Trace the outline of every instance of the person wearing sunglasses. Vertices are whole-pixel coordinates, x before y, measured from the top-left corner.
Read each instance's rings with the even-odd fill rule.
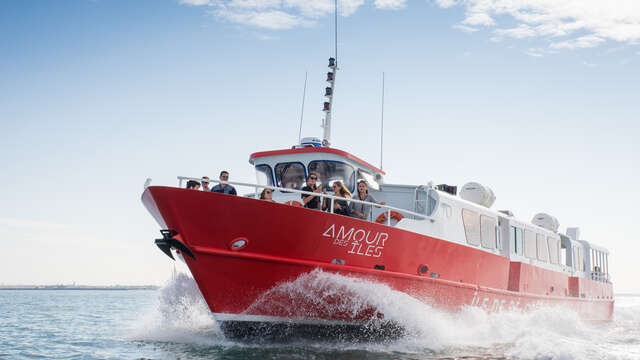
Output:
[[[334,209],[334,213],[346,216],[351,216],[351,211],[347,200],[339,200],[335,199],[333,205]],[[332,188],[334,192],[335,196],[342,197],[348,199],[352,197],[351,193],[341,181],[336,181],[332,184]]]
[[[216,184],[211,190],[211,192],[223,193],[224,194],[237,195],[236,189],[231,185],[229,184]],[[221,171],[219,179],[222,181],[228,181],[229,179],[229,172],[227,171]]]
[[[301,190],[310,192],[319,193],[321,192],[321,188],[318,184],[319,174],[312,171],[308,176],[306,184]],[[301,197],[304,204],[304,207],[312,209],[322,210],[320,197],[315,195],[311,195],[301,194]]]
[[[271,202],[276,202],[272,199],[272,195],[273,191],[270,189],[263,189],[263,190],[260,195],[260,199],[263,200]]]

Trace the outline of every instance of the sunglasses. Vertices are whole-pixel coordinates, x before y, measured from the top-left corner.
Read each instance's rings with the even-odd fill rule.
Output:
[[[273,192],[271,191],[265,191],[265,194],[270,194]]]
[[[317,180],[317,177],[313,176],[308,178],[311,180]]]

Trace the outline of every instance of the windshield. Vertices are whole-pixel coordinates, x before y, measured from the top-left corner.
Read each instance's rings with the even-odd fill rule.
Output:
[[[277,164],[275,168],[276,176],[277,186],[287,188],[300,190],[305,181],[305,173],[304,164],[296,162],[294,163],[283,163]]]
[[[309,172],[315,172],[319,174],[321,184],[323,188],[327,188],[331,182],[338,180],[342,181],[349,190],[349,191],[353,193],[355,189],[355,171],[353,167],[344,163],[333,161],[313,161],[308,164]]]

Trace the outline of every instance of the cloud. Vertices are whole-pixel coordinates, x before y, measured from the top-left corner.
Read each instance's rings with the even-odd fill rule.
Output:
[[[493,26],[495,23],[493,19],[488,15],[484,13],[474,13],[476,14],[468,15],[462,23],[466,25],[474,25]]]
[[[453,28],[469,33],[478,31],[480,29],[464,25],[457,24],[452,26],[454,27]]]
[[[179,0],[179,3],[182,4],[194,6],[200,6],[209,4],[209,0]]]
[[[550,47],[552,48],[559,49],[564,48],[569,49],[586,48],[590,48],[595,47],[606,41],[602,38],[597,36],[590,35],[588,36],[583,36],[578,38],[572,39],[565,41],[552,43]]]
[[[300,17],[278,10],[270,10],[261,12],[257,11],[241,11],[243,12],[231,11],[224,8],[212,11],[212,14],[232,22],[274,30],[289,29],[300,25],[309,24],[310,22]]]
[[[0,218],[0,224],[4,224],[6,226],[16,228],[29,228],[47,230],[57,229],[60,230],[68,230],[72,228],[71,226],[63,224],[51,223],[28,219],[12,218]]]
[[[284,30],[302,26],[313,25],[317,19],[334,12],[334,0],[178,0],[180,4],[195,6],[207,6],[208,12],[218,19],[238,24],[254,27],[273,30]],[[365,0],[338,0],[338,12],[343,16],[349,16],[356,12],[365,2]],[[390,10],[399,9],[406,6],[406,0],[375,0],[375,7]]]
[[[441,9],[456,6],[464,7],[465,17],[460,23],[461,26],[474,26],[495,27],[493,40],[499,40],[508,37],[519,39],[528,38],[542,38],[547,40],[553,49],[575,49],[595,47],[610,41],[628,44],[640,44],[640,1],[635,0],[489,0],[433,0]],[[510,23],[507,27],[497,23],[496,19]],[[469,29],[457,27],[465,32]]]
[[[544,56],[545,52],[545,50],[541,48],[529,48],[525,53],[530,56],[535,57],[540,57]]]
[[[375,0],[374,4],[376,8],[381,9],[396,10],[401,9],[406,7],[406,0]]]

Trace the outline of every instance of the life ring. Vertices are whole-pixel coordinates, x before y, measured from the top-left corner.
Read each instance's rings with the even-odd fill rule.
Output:
[[[390,214],[391,219],[398,221],[402,220],[405,217],[400,213],[395,211],[391,211]],[[387,212],[385,211],[378,216],[376,220],[377,223],[382,224],[386,222],[387,221],[387,217],[386,216]]]
[[[291,200],[293,201],[288,201],[284,203],[284,204],[296,207],[303,207],[303,204],[297,201],[295,201]]]

